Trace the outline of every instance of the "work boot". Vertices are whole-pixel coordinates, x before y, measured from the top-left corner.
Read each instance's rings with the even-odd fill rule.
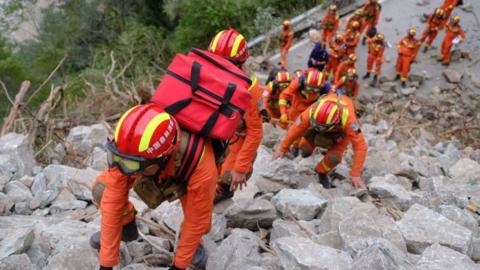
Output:
[[[368,72],[361,78],[366,79],[370,78],[370,72]]]
[[[122,231],[122,241],[126,242],[130,242],[136,240],[139,236],[135,219],[129,223],[123,226]],[[100,246],[101,232],[99,231],[93,234],[90,238],[90,246],[96,250],[100,250]]]
[[[401,78],[399,74],[397,74],[394,80],[397,81],[401,79],[399,78]]]
[[[443,60],[442,65],[447,66],[451,65],[450,64],[449,62],[444,61]]]
[[[402,81],[401,84],[402,88],[406,88],[407,87],[406,82],[407,81]]]
[[[294,158],[298,156],[299,154],[299,149],[296,147],[292,146],[290,149],[291,156],[292,154]]]
[[[430,47],[425,46],[423,50],[423,53],[427,53],[429,48]]]
[[[217,204],[225,200],[232,198],[234,194],[234,192],[230,191],[230,185],[222,183],[219,183],[217,187],[216,194],[214,200],[214,204]]]
[[[327,174],[318,173],[319,183],[326,189],[331,189],[337,187],[333,185],[332,184]]]
[[[378,74],[375,74],[373,78],[373,82],[376,83],[378,80]]]

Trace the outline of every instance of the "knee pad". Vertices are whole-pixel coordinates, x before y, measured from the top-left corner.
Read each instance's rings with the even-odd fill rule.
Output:
[[[98,181],[93,184],[92,191],[93,203],[98,206],[100,206],[101,201],[105,188],[105,184],[102,182],[101,182]]]

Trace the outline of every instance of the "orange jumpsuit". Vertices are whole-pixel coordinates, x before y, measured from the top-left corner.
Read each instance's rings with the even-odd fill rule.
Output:
[[[396,71],[400,76],[402,81],[407,81],[409,73],[411,64],[415,58],[415,57],[419,43],[415,38],[411,38],[407,36],[400,40],[399,44],[397,45],[398,53],[398,57],[396,65]]]
[[[332,130],[332,132],[343,132],[345,136],[342,141],[329,148],[323,159],[317,164],[316,169],[318,173],[326,174],[341,162],[344,153],[350,143],[352,143],[354,154],[353,162],[350,174],[353,177],[360,176],[366,156],[368,147],[363,135],[361,132],[355,113],[354,105],[351,99],[346,96],[331,93],[324,97],[319,101],[326,100],[339,101],[344,109],[348,111],[348,115],[344,126],[337,129]],[[288,150],[290,145],[304,135],[306,131],[311,128],[310,115],[316,104],[314,104],[303,112],[300,117],[288,131],[285,138],[281,142],[279,150],[284,153]],[[315,147],[303,138],[299,146],[311,153]]]
[[[336,89],[341,89],[345,90],[347,96],[351,98],[355,98],[358,96],[360,85],[357,79],[348,79],[347,76],[343,76],[340,80],[336,82],[335,87],[336,85]]]
[[[182,268],[187,268],[190,264],[192,258],[200,242],[203,235],[209,232],[211,224],[213,204],[218,176],[214,154],[211,144],[207,141],[203,155],[188,183],[186,194],[180,198],[184,215],[184,220],[181,226],[181,230],[180,237],[178,241],[174,261],[175,266]],[[124,176],[118,168],[111,168],[102,172],[97,178],[94,185],[98,182],[102,182],[105,186],[100,205],[102,215],[101,224],[101,248],[99,254],[99,261],[101,265],[107,267],[119,264],[119,253],[120,243],[122,236],[122,226],[132,221],[135,217],[135,213],[133,205],[128,201],[128,194],[134,182],[139,178]],[[159,178],[164,179],[165,177],[175,175],[174,158],[172,158],[166,169],[162,173]]]
[[[248,108],[244,116],[245,125],[246,127],[244,135],[236,134],[231,140],[233,143],[229,145],[228,154],[221,168],[221,174],[228,172],[233,170],[240,173],[248,173],[252,171],[253,162],[255,158],[257,150],[262,140],[263,132],[262,120],[259,111],[259,102],[262,97],[262,88],[259,83],[255,78],[254,81],[249,91],[251,92],[252,98]]]
[[[356,64],[351,62],[348,59],[340,63],[335,74],[334,81],[335,83],[341,79],[347,72],[350,69],[356,69]]]
[[[288,30],[283,30],[281,33],[280,41],[279,46],[281,50],[281,66],[282,68],[286,68],[287,62],[287,54],[292,44],[293,40],[294,34],[292,31]]]
[[[459,24],[455,25],[451,23],[447,23],[445,29],[445,37],[442,43],[441,50],[442,57],[443,63],[448,64],[450,63],[451,53],[451,52],[453,45],[453,40],[460,36],[462,41],[465,39],[465,33]]]
[[[267,85],[263,95],[263,105],[264,107],[272,118],[279,119],[281,115],[280,116],[280,112],[278,102],[280,95],[280,94],[282,90],[277,85],[275,88],[273,80]]]
[[[340,20],[340,18],[336,13],[328,12],[325,16],[323,20],[321,21],[321,25],[323,30],[322,37],[322,42],[325,44],[331,40],[335,34],[338,29]]]
[[[360,39],[360,35],[361,35],[359,31],[349,29],[345,34],[345,39],[346,53],[347,55],[354,54],[355,54],[355,51]]]
[[[426,47],[429,48],[438,34],[440,30],[444,28],[446,22],[445,17],[439,17],[434,14],[432,14],[428,19],[426,28],[422,34],[422,38],[421,36],[420,41],[422,43],[426,41]]]
[[[443,4],[440,7],[440,8],[445,10],[445,19],[448,21],[454,9],[458,4],[459,0],[445,0]]]
[[[367,33],[377,26],[379,19],[381,11],[381,5],[377,3],[366,3],[363,8],[363,13],[365,18],[364,23],[362,30],[367,29]]]
[[[383,57],[385,48],[385,44],[383,42],[381,43],[378,42],[373,39],[369,39],[368,44],[368,49],[367,68],[367,72],[372,72],[377,75],[379,75],[381,71],[381,69],[383,62]],[[375,70],[373,69],[374,65],[375,63]]]
[[[313,103],[316,101],[319,96],[318,94],[308,92],[301,90],[301,84],[299,79],[294,79],[291,83],[280,95],[279,104],[281,114],[288,114],[288,119],[293,122],[299,115]],[[286,107],[289,102],[290,104],[290,108]]]
[[[361,31],[362,33],[365,27],[365,23],[362,17],[353,15],[355,16],[351,16],[348,20],[345,29],[346,33],[350,28],[351,30],[353,22],[358,22],[359,26],[360,33]]]
[[[335,40],[331,40],[330,43],[328,50],[329,56],[329,62],[327,63],[325,76],[328,78],[330,74],[333,74],[334,76],[339,65],[341,60],[344,56],[346,52],[345,46],[343,42],[339,43],[334,41]]]

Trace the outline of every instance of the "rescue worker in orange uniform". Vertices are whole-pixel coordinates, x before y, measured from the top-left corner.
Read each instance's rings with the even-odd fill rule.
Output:
[[[286,89],[280,94],[279,105],[281,114],[280,121],[281,124],[286,125],[294,121],[297,117],[323,94],[330,92],[330,85],[325,84],[325,79],[323,73],[315,69],[308,69],[302,76],[297,79],[294,79]],[[298,154],[298,147],[291,150],[295,156]],[[299,144],[295,144],[296,147]]]
[[[249,106],[246,111],[243,120],[233,138],[231,138],[227,156],[221,168],[219,182],[215,199],[215,203],[233,197],[234,191],[238,188],[242,189],[251,175],[253,167],[253,163],[256,156],[256,152],[261,142],[263,134],[262,119],[260,115],[260,111],[259,104],[261,104],[263,90],[257,78],[253,75],[252,80],[252,84],[249,89],[252,96]],[[246,41],[243,35],[232,29],[219,32],[214,38],[210,44],[208,50],[213,53],[220,55],[234,63],[241,68],[249,55]]]
[[[346,53],[346,48],[344,42],[344,38],[342,34],[336,34],[334,39],[330,41],[328,49],[328,52],[330,57],[326,67],[325,75],[326,79],[326,81],[331,73],[334,76],[339,65],[341,60],[342,60]]]
[[[426,53],[432,44],[437,35],[438,35],[439,31],[443,29],[447,21],[445,19],[445,11],[442,9],[436,9],[433,14],[429,16],[426,27],[420,39],[421,44],[422,43],[426,42],[423,52]]]
[[[363,79],[368,79],[371,73],[374,73],[373,84],[377,82],[381,69],[383,62],[383,57],[386,46],[384,40],[384,34],[378,33],[375,38],[369,39],[368,44],[367,72],[363,77]],[[375,69],[373,68],[375,64]]]
[[[292,31],[291,30],[291,24],[290,20],[284,20],[283,23],[283,29],[281,33],[279,44],[279,45],[281,52],[281,59],[280,64],[283,69],[286,69],[287,63],[287,55],[290,48],[291,48],[294,36],[294,32]]]
[[[281,92],[288,87],[291,81],[291,77],[288,71],[279,71],[276,75],[273,80],[268,83],[265,90],[263,94],[263,105],[269,114],[272,120],[278,120],[281,116],[279,104],[278,104]],[[283,125],[282,128],[286,128],[286,125]]]
[[[323,19],[320,24],[321,29],[323,29],[322,38],[322,42],[323,44],[327,44],[333,37],[338,29],[340,21],[340,17],[336,14],[337,9],[336,5],[333,4],[329,6],[328,11],[324,18]]]
[[[344,33],[345,38],[346,55],[354,54],[357,46],[359,42],[361,34],[360,26],[357,22],[353,22],[350,28]]]
[[[395,80],[401,80],[402,87],[406,87],[406,82],[408,78],[412,62],[415,60],[417,49],[420,44],[415,38],[417,31],[414,27],[408,30],[408,35],[400,40],[397,46],[398,56],[396,65],[396,69],[397,75]]]
[[[459,43],[462,43],[465,39],[465,34],[464,30],[460,27],[460,16],[454,16],[450,21],[450,22],[446,24],[445,31],[445,36],[441,48],[441,58],[438,60],[443,62],[443,65],[449,65],[451,60],[451,53],[453,45],[455,40],[459,38]]]
[[[358,77],[356,69],[349,69],[345,75],[341,77],[339,81],[336,82],[335,86],[337,93],[346,95],[352,99],[355,99],[358,95],[360,87],[360,85],[358,81]]]
[[[345,31],[347,31],[351,28],[353,23],[356,22],[358,23],[358,27],[359,31],[363,31],[365,24],[363,17],[363,11],[359,9],[360,10],[356,10],[354,14],[347,20],[347,25],[346,23]]]
[[[347,59],[340,63],[340,64],[338,67],[334,77],[334,83],[335,83],[340,80],[340,78],[346,74],[349,69],[356,69],[356,65],[357,57],[355,54],[350,54]]]
[[[440,5],[440,9],[443,9],[445,12],[445,17],[446,21],[448,21],[455,7],[459,6],[463,4],[463,1],[461,0],[445,0],[441,6]]]
[[[366,156],[368,146],[360,129],[355,113],[354,105],[351,99],[344,95],[339,95],[335,93],[331,93],[323,96],[315,103],[305,110],[290,128],[284,138],[281,142],[279,147],[273,155],[273,160],[280,158],[286,153],[293,142],[301,138],[300,147],[300,151],[303,157],[309,157],[316,147],[327,149],[327,153],[317,165],[315,169],[318,174],[319,181],[326,189],[334,187],[328,177],[329,172],[342,161],[343,154],[350,143],[352,143],[354,154],[353,162],[350,174],[352,178],[352,185],[357,188],[365,188],[365,184],[360,176]]]
[[[99,175],[93,185],[92,192],[94,202],[101,208],[101,232],[95,233],[91,239],[91,244],[99,248],[99,261],[101,270],[108,270],[119,263],[120,241],[133,241],[139,236],[135,220],[136,211],[129,201],[129,190],[133,187],[139,196],[143,198],[136,189],[138,184],[141,190],[145,191],[144,187],[152,187],[156,190],[161,186],[171,183],[177,186],[184,184],[184,194],[180,196],[184,217],[178,242],[171,270],[185,269],[189,266],[203,235],[211,229],[213,202],[218,175],[214,153],[210,140],[205,140],[186,131],[180,129],[175,119],[156,104],[151,103],[134,107],[123,114],[116,126],[114,139],[107,142],[109,168]],[[181,169],[179,165],[187,156],[187,143],[193,138],[198,141],[196,154],[203,153],[202,157],[197,160],[196,166],[189,180],[180,176]],[[147,193],[151,194],[153,190],[148,188]]]
[[[377,0],[369,0],[364,6],[362,10],[363,15],[364,19],[364,27],[366,30],[367,35],[371,33],[376,34],[376,27],[377,27],[380,16],[381,10],[381,6],[378,2]],[[367,37],[365,35],[362,40],[362,44],[365,45]],[[369,36],[370,39],[374,36]],[[363,28],[362,31],[363,33]]]

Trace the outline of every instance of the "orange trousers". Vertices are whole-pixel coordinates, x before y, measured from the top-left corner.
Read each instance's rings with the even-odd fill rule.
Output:
[[[409,78],[408,77],[410,71],[410,67],[413,60],[413,57],[400,54],[399,53],[396,65],[396,72],[401,76],[401,80],[404,81],[405,81]]]
[[[346,47],[346,55],[355,54],[356,48],[356,46],[350,46]]]
[[[326,79],[324,80],[328,80],[329,75],[332,74],[334,78],[338,67],[340,63],[340,60],[337,58],[332,58],[334,57],[330,58],[327,64],[326,69]]]
[[[380,74],[382,65],[383,63],[382,59],[370,54],[369,53],[367,60],[367,70],[368,72],[372,72],[377,75]],[[375,64],[375,68],[374,70],[374,66]]]
[[[186,195],[180,198],[184,215],[184,217],[174,259],[174,264],[180,268],[187,268],[190,264],[192,258],[200,242],[203,235],[209,232],[211,225],[214,198],[218,173],[212,148],[210,144],[206,144],[206,148],[201,161],[199,163],[188,184]],[[122,176],[118,169],[110,169],[99,176],[96,182],[102,182],[105,186],[100,205],[102,212],[101,241],[101,246],[99,258],[101,266],[113,266],[119,263],[119,250],[122,233],[122,225],[129,223],[134,219],[135,212],[133,206],[128,200],[128,193],[130,188],[132,188],[135,178]]]
[[[281,51],[281,59],[280,63],[282,68],[286,68],[287,64],[287,56],[289,49],[290,48],[282,48]]]
[[[335,145],[328,149],[326,154],[321,161],[317,164],[315,169],[317,173],[327,174],[329,172],[339,164],[343,160],[343,155],[349,144],[349,140],[345,138],[341,143]],[[313,153],[315,146],[310,143],[303,137],[300,141],[299,146],[302,152],[309,154]]]
[[[445,39],[442,44],[441,49],[441,53],[443,62],[449,64],[451,60],[451,52],[453,45],[452,40],[448,39]]]
[[[422,43],[426,41],[426,46],[427,48],[431,46],[434,40],[437,36],[439,31],[430,30],[428,27],[422,34],[420,41]]]
[[[330,41],[333,37],[335,33],[333,30],[323,30],[322,35],[322,42],[325,44]]]

